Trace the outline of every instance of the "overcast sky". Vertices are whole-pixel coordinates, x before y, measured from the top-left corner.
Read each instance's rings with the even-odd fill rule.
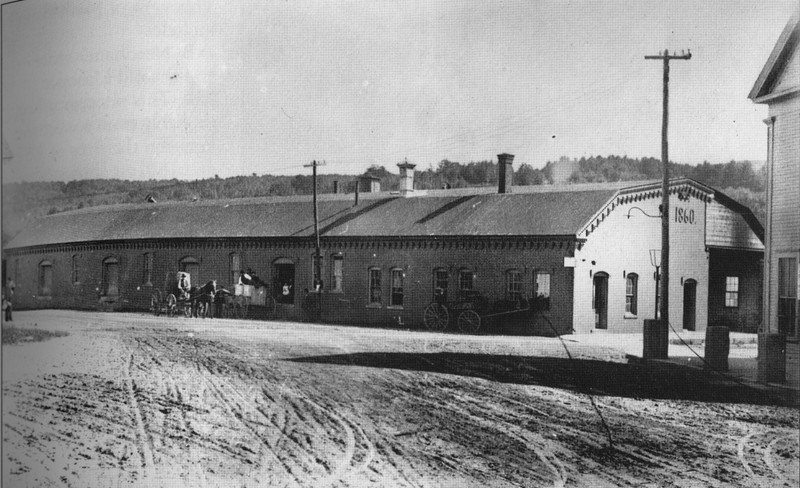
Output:
[[[643,59],[664,49],[691,49],[693,59],[670,63],[670,159],[690,163],[766,158],[766,107],[752,104],[746,97],[798,0],[742,1],[441,1],[346,2],[153,0],[27,0],[2,6],[2,129],[13,157],[3,168],[3,181],[68,180],[88,178],[189,179],[247,174],[294,174],[311,172],[302,166],[315,159],[328,161],[323,173],[357,173],[376,163],[396,173],[396,164],[405,158],[424,169],[445,158],[461,162],[492,159],[504,151],[517,155],[515,161],[539,167],[556,158],[612,154],[660,158],[662,63]]]

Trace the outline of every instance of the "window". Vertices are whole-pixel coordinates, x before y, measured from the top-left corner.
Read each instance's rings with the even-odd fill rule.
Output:
[[[404,277],[405,275],[404,270],[397,268],[391,270],[391,289],[390,306],[399,307],[403,307],[404,289]]]
[[[369,268],[369,298],[368,303],[371,305],[379,305],[382,303],[381,296],[381,270],[378,268]]]
[[[447,270],[442,268],[438,268],[433,271],[433,301],[447,302],[448,286],[448,282],[449,276]]]
[[[230,283],[235,285],[239,283],[241,271],[242,271],[241,257],[240,254],[234,252],[229,255],[229,265]]]
[[[465,269],[460,269],[458,276],[459,298],[466,298],[474,289],[474,274],[471,270]]]
[[[103,296],[119,296],[119,263],[117,259],[113,257],[109,257],[103,261],[102,278],[102,292]]]
[[[522,274],[519,270],[513,269],[506,272],[506,297],[508,300],[517,301],[522,299]]]
[[[73,284],[77,284],[80,282],[79,275],[79,270],[78,263],[79,257],[77,254],[72,256],[71,265],[71,280]]]
[[[145,285],[152,285],[153,261],[153,254],[149,252],[143,254],[143,275],[142,280]]]
[[[626,314],[634,315],[634,316],[638,314],[638,275],[634,273],[629,273],[626,277],[626,297],[625,310]]]
[[[39,265],[39,296],[52,296],[52,263],[49,261],[42,261]]]
[[[778,258],[778,329],[779,333],[788,337],[793,338],[797,335],[797,303],[798,299],[797,290],[797,260],[794,258]]]
[[[726,276],[725,299],[725,307],[735,308],[739,306],[739,279],[740,278],[736,277]]]
[[[537,271],[534,274],[534,306],[535,310],[550,310],[551,277],[549,272]]]
[[[332,291],[337,292],[343,292],[343,255],[339,254],[331,256],[331,281]]]

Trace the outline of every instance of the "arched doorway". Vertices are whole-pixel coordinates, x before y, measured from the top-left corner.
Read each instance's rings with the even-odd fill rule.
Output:
[[[684,280],[683,299],[683,330],[692,331],[696,330],[696,295],[697,281],[693,279]]]
[[[594,275],[593,282],[593,306],[595,313],[595,329],[608,329],[608,281],[609,275],[604,272],[599,272]]]
[[[294,262],[287,258],[278,258],[273,263],[273,288],[276,302],[284,304],[294,304],[295,284],[295,266]]]
[[[195,286],[199,286],[201,283],[199,273],[200,265],[199,261],[195,258],[191,256],[186,256],[179,261],[179,270],[182,272],[187,272],[190,276],[191,285]]]

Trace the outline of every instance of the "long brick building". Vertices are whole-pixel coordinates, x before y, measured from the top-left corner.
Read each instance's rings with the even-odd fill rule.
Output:
[[[413,190],[413,165],[401,163],[401,191],[380,192],[376,181],[362,186],[359,194],[327,194],[318,198],[323,290],[319,293],[323,322],[422,327],[424,309],[437,298],[451,303],[477,293],[493,304],[531,304],[536,313],[514,314],[487,323],[490,331],[535,334],[641,331],[644,319],[653,317],[656,305],[654,270],[649,255],[661,245],[659,212],[660,182],[648,182],[512,187],[512,155],[500,154],[498,187],[426,191]],[[90,208],[47,216],[18,235],[5,250],[4,265],[17,284],[16,309],[53,308],[147,310],[151,294],[179,270],[190,272],[194,285],[214,278],[227,288],[239,280],[239,271],[249,269],[268,284],[277,301],[276,318],[301,319],[308,290],[312,290],[315,243],[311,197],[270,198],[125,205]],[[671,304],[675,327],[698,331],[718,322],[737,330],[756,330],[761,312],[761,271],[763,229],[749,210],[717,191],[687,178],[671,182],[671,190],[677,197],[672,235]]]

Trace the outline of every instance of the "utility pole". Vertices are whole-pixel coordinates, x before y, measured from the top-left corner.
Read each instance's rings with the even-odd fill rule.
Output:
[[[669,322],[669,204],[668,136],[668,108],[669,60],[691,60],[691,52],[678,54],[669,54],[668,49],[654,56],[645,56],[645,60],[663,60],[663,103],[662,126],[662,165],[663,171],[661,212],[662,228],[661,271],[661,305],[660,326],[665,344],[662,348],[663,358],[667,357]],[[645,337],[645,342],[649,339]]]
[[[321,313],[321,296],[322,286],[321,263],[321,255],[319,229],[317,194],[317,167],[325,165],[325,161],[319,162],[315,160],[310,164],[304,167],[312,167],[313,211],[315,243],[315,251],[313,267],[314,281],[313,285],[314,291],[318,293],[317,298],[317,303],[318,313]]]

